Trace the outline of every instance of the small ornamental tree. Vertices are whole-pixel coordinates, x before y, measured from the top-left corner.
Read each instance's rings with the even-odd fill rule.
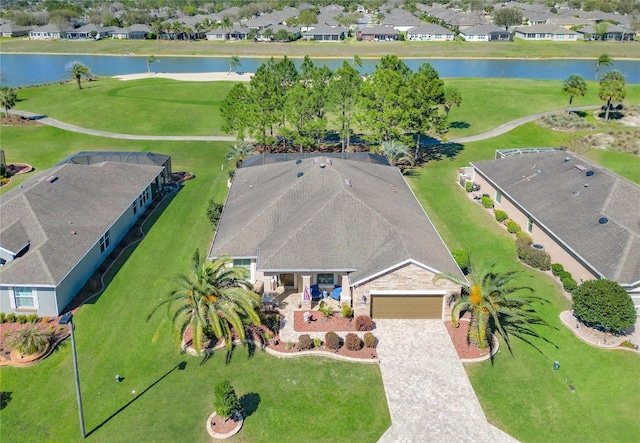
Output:
[[[599,280],[590,280],[585,282],[572,292],[574,316],[587,326],[607,332],[618,334],[635,323],[636,315],[633,302],[630,296],[618,283],[604,279]]]
[[[8,341],[9,346],[15,349],[23,355],[33,355],[41,353],[46,349],[49,342],[50,336],[47,332],[43,332],[34,326],[30,325],[12,333]]]
[[[214,405],[216,414],[224,418],[226,422],[236,408],[238,411],[240,407],[238,399],[234,389],[228,380],[224,380],[216,385],[214,391],[215,398]]]

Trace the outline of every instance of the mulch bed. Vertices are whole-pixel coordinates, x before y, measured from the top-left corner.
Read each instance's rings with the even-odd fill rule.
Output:
[[[5,322],[5,323],[0,324],[0,366],[4,365],[11,364],[10,354],[12,349],[8,346],[8,341],[12,332],[27,326],[31,324],[28,323],[22,324],[16,322],[12,323]],[[58,321],[60,317],[52,318],[47,322],[43,322],[43,319],[38,320],[35,324],[38,329],[44,331],[51,331],[53,334],[50,339],[50,343],[57,344],[63,336],[67,336],[69,333],[69,326],[63,326],[59,325]]]
[[[41,123],[36,120],[34,120],[24,117],[12,114],[7,117],[4,116],[4,113],[2,113],[2,117],[0,117],[0,125],[5,126],[32,126],[41,125]]]
[[[312,332],[327,332],[331,331],[336,332],[340,332],[344,331],[349,332],[355,332],[355,323],[352,319],[341,317],[339,316],[336,310],[333,315],[327,318],[326,319],[320,311],[310,311],[312,314],[312,321],[305,323],[303,315],[305,311],[294,311],[294,330],[301,333]]]
[[[444,323],[460,359],[473,359],[483,357],[488,355],[490,351],[488,347],[483,350],[481,350],[469,344],[467,340],[467,336],[470,324],[468,321],[459,321],[459,328],[455,328],[451,322],[449,321]]]
[[[327,348],[323,345],[318,348],[313,348],[312,351],[318,351],[325,352],[328,354],[335,354],[346,357],[365,360],[377,359],[378,356],[375,348],[369,348],[363,347],[361,350],[355,351],[348,350],[343,344],[338,350],[332,350]],[[287,344],[278,340],[278,344],[268,344],[268,348],[278,352],[285,353],[297,354],[304,351],[298,349],[297,343],[294,343],[292,349],[287,349]],[[345,335],[338,334],[343,340]]]

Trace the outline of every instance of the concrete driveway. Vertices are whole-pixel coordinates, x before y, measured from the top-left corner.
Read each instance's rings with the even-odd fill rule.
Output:
[[[377,320],[375,333],[379,340],[378,353],[384,386],[393,425],[381,437],[380,442],[451,442],[465,440],[480,442],[516,442],[512,437],[488,423],[444,325],[441,320]]]

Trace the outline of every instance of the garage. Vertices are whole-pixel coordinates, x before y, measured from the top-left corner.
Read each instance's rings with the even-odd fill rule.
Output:
[[[406,292],[390,293],[386,291],[381,291],[377,293],[371,293],[371,317],[374,319],[442,319],[443,299],[444,292],[440,291],[431,291],[435,293],[424,293],[427,291]]]

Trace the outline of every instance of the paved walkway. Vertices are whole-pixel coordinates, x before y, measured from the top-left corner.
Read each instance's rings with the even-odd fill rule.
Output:
[[[17,110],[10,110],[9,113],[29,118],[33,118],[44,124],[73,132],[96,136],[118,139],[134,140],[171,141],[237,141],[236,137],[228,136],[164,136],[142,135],[125,134],[89,129],[80,127],[59,121],[51,118],[27,111]],[[489,139],[506,133],[519,126],[535,120],[546,115],[553,115],[564,110],[554,110],[531,115],[510,121],[499,126],[493,129],[480,134],[449,140],[452,143],[466,143]],[[587,106],[572,108],[572,111],[579,111],[597,109],[601,105]]]
[[[379,340],[378,353],[383,381],[391,416],[392,424],[378,442],[384,443],[413,442],[451,442],[465,440],[477,442],[513,442],[517,441],[502,431],[488,423],[444,325],[441,320],[376,320],[376,335]]]

